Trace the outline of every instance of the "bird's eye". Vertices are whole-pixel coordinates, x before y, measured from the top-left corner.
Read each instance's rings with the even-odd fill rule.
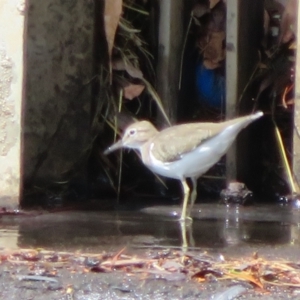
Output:
[[[129,132],[129,136],[130,134],[131,136],[135,134],[136,132],[136,130],[135,129],[131,129]]]

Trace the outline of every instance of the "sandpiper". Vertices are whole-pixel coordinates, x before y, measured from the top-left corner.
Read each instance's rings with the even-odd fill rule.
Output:
[[[188,123],[172,126],[159,132],[149,121],[141,121],[133,123],[127,127],[121,140],[109,147],[104,153],[107,154],[119,148],[126,148],[135,149],[139,151],[142,162],[153,172],[166,177],[180,180],[183,188],[184,197],[180,221],[191,219],[189,215],[197,196],[197,179],[215,164],[227,151],[234,141],[239,132],[244,128],[257,119],[264,115],[261,111],[254,114],[233,119],[228,121],[217,123],[203,122],[205,123]],[[187,182],[187,178],[191,178],[192,184],[192,189],[191,193]],[[189,212],[187,215],[187,206],[190,197],[190,205]]]

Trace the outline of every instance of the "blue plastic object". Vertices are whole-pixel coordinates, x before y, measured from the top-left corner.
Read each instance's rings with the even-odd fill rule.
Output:
[[[196,67],[196,84],[198,99],[201,103],[217,109],[224,109],[225,105],[225,80],[224,76],[219,73],[216,69],[213,70],[205,68],[205,67],[201,61]]]

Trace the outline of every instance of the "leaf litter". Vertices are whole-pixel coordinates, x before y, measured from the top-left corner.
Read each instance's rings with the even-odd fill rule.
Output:
[[[140,280],[153,279],[160,279],[168,281],[193,281],[201,286],[213,282],[228,282],[230,286],[224,292],[215,294],[214,299],[225,299],[226,295],[244,293],[250,290],[259,295],[272,293],[272,286],[284,288],[300,288],[300,263],[283,260],[270,260],[260,257],[256,253],[252,257],[220,259],[220,256],[210,255],[206,252],[184,252],[174,249],[154,249],[148,250],[142,255],[132,255],[126,254],[126,247],[117,252],[88,253],[74,252],[60,252],[41,249],[24,249],[14,250],[4,249],[0,251],[0,263],[8,265],[8,270],[12,270],[21,265],[28,271],[18,272],[11,271],[11,277],[23,281],[38,281],[59,284],[62,270],[66,270],[72,274],[101,273],[123,273],[129,276],[138,276]],[[66,293],[71,286],[66,286]]]

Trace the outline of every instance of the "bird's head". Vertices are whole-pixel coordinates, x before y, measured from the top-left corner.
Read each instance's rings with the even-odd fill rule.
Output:
[[[141,121],[132,124],[127,127],[123,135],[122,139],[117,142],[109,147],[104,153],[107,154],[117,149],[122,148],[140,149],[141,146],[148,141],[157,134],[157,130],[150,122],[146,121]]]

